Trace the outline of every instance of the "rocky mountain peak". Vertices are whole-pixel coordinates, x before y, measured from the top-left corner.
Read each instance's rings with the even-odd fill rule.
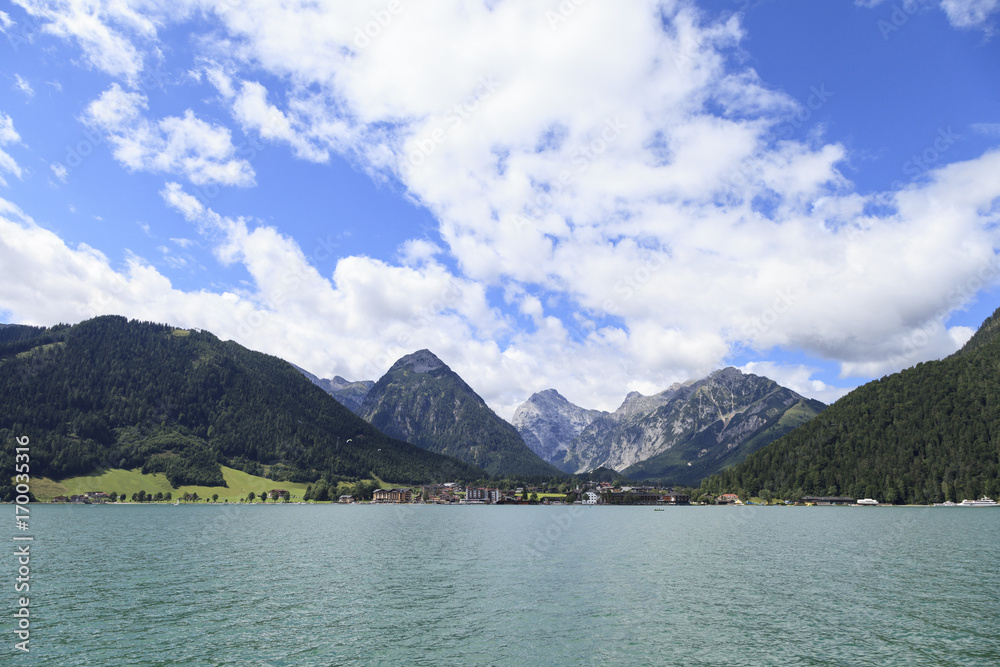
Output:
[[[417,373],[426,373],[443,368],[448,368],[439,358],[430,351],[426,349],[422,349],[401,358],[393,365],[392,370],[400,370],[405,369]]]
[[[589,410],[573,404],[554,389],[548,389],[534,394],[516,410],[511,421],[531,450],[550,463],[560,462],[566,454],[568,445],[597,417],[605,413],[595,410]]]

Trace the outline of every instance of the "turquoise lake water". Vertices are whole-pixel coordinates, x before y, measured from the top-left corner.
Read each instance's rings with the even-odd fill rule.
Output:
[[[557,665],[1000,665],[1000,508],[828,508],[670,507],[659,513],[648,507],[238,506],[45,506],[31,507],[31,653],[17,655],[9,614],[0,664],[51,665],[508,665],[522,667]],[[14,611],[15,557],[5,561],[7,609]]]

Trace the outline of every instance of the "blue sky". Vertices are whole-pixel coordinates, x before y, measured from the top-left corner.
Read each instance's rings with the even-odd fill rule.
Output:
[[[647,394],[732,364],[828,402],[872,378],[955,351],[999,304],[997,252],[1000,211],[1000,4],[997,0],[605,2],[594,0],[411,3],[406,0],[359,2],[0,0],[0,240],[0,321],[49,325],[110,313],[200,328],[287,359],[319,375],[374,380],[402,355],[426,346],[443,358],[506,418],[532,393],[552,386],[581,406],[614,409],[631,389]]]

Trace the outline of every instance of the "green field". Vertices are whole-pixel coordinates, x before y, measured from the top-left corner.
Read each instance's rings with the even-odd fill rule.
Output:
[[[284,489],[289,491],[292,500],[301,500],[307,488],[307,484],[271,480],[223,466],[221,470],[228,487],[182,486],[176,489],[172,488],[163,473],[143,474],[138,470],[110,469],[96,474],[70,478],[58,482],[42,478],[33,479],[31,483],[32,491],[39,500],[48,500],[59,495],[77,495],[92,491],[116,492],[120,495],[124,493],[129,498],[140,490],[150,494],[170,492],[175,500],[187,493],[197,493],[200,499],[210,498],[217,493],[220,501],[226,500],[233,502],[245,498],[251,491],[258,495],[272,489]]]

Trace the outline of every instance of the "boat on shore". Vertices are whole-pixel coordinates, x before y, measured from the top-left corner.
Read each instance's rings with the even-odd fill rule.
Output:
[[[964,500],[957,506],[966,507],[992,507],[997,506],[996,502],[990,498],[983,496],[981,499],[973,501],[973,500]]]

